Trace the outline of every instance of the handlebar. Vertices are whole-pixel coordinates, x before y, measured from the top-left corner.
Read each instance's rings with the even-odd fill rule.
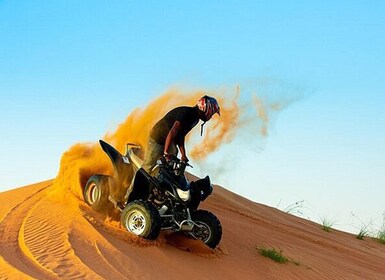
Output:
[[[189,164],[189,163],[185,161],[181,161],[177,156],[173,155],[169,155],[170,158],[168,159],[164,156],[162,156],[161,161],[163,165],[173,169],[174,170],[176,175],[179,175],[184,174],[185,170],[187,166],[193,168],[193,166]]]

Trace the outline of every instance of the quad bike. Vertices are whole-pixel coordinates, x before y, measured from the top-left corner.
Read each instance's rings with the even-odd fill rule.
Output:
[[[215,248],[220,242],[222,234],[221,224],[217,217],[209,211],[198,209],[200,202],[206,199],[213,191],[209,176],[194,182],[189,182],[185,176],[185,169],[189,164],[180,160],[176,157],[169,159],[161,158],[149,175],[141,166],[143,162],[141,158],[142,151],[139,145],[127,144],[125,157],[113,147],[100,139],[101,147],[111,160],[114,168],[114,176],[100,175],[93,175],[85,185],[83,193],[85,202],[97,211],[109,211],[115,208],[121,212],[121,222],[125,229],[138,236],[152,240],[157,238],[161,230],[170,230],[187,234],[202,241],[211,248]]]

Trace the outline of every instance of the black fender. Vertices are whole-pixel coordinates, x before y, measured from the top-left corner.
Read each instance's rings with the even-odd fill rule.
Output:
[[[127,192],[127,203],[129,203],[135,200],[147,200],[154,187],[160,189],[160,186],[158,181],[152,177],[142,168],[140,168],[135,174],[131,187]]]
[[[196,210],[198,207],[201,201],[203,201],[212,193],[213,189],[210,178],[211,177],[207,176],[206,177],[190,183],[191,199],[189,203],[189,208]]]
[[[103,150],[109,157],[113,165],[113,170],[114,170],[112,183],[111,181],[110,186],[110,193],[113,198],[118,201],[123,202],[126,194],[126,190],[130,185],[134,172],[130,164],[125,163],[123,159],[123,155],[108,143],[102,140],[98,140]]]

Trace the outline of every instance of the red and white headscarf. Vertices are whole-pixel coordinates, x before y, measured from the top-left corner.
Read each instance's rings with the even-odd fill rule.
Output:
[[[197,101],[196,105],[199,110],[203,112],[204,112],[205,118],[203,123],[201,126],[201,137],[203,133],[203,127],[206,122],[206,121],[210,120],[212,116],[217,112],[219,116],[220,114],[220,107],[216,99],[212,97],[205,95]]]
[[[219,113],[217,114],[220,115],[220,107],[216,99],[212,97],[205,95],[197,101],[197,104],[196,104],[199,110],[203,111],[208,121],[215,113]]]

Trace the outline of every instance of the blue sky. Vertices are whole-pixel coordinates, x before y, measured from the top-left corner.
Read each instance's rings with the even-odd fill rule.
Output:
[[[381,1],[235,1],[142,1],[22,1],[0,1],[0,148],[0,191],[55,177],[62,153],[75,143],[85,141],[95,141],[122,121],[134,107],[143,106],[172,86],[202,88],[233,87],[237,84],[251,84],[249,91],[258,91],[258,84],[253,82],[262,77],[277,79],[304,89],[303,96],[278,115],[261,150],[255,153],[247,153],[241,139],[236,139],[228,149],[242,146],[240,164],[232,176],[221,176],[218,180],[233,190],[253,200],[274,206],[281,200],[282,205],[305,199],[320,216],[338,216],[343,227],[351,210],[366,220],[378,217],[384,212],[385,152],[385,70],[385,3]]]

